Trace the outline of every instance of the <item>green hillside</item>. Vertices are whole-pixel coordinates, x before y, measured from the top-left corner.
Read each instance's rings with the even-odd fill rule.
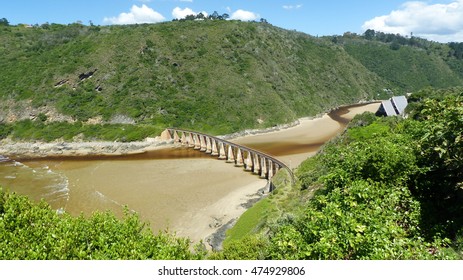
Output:
[[[129,117],[139,123],[186,127],[216,133],[230,132],[245,128],[270,126],[291,121],[300,116],[312,115],[337,105],[356,102],[362,99],[371,99],[384,85],[382,79],[369,71],[339,47],[304,34],[277,28],[267,24],[217,20],[200,22],[196,21],[176,22],[148,25],[98,27],[75,24],[66,26],[52,24],[33,28],[19,27],[5,27],[0,31],[1,49],[0,95],[6,106],[21,101],[34,107],[53,106],[62,114],[81,121],[99,116],[107,122],[117,115]],[[93,74],[90,79],[79,80],[87,75]]]
[[[358,43],[351,42],[344,45],[345,50],[359,61],[366,67],[373,72],[391,82],[391,85],[399,90],[410,92],[416,91],[428,86],[440,88],[461,85],[463,81],[461,77],[451,69],[447,63],[437,55],[433,54],[427,54],[425,50],[406,46],[401,47],[398,49],[391,49],[391,45],[366,41]]]
[[[69,139],[79,134],[97,138],[103,124],[106,131],[115,129],[123,131],[131,126],[143,127],[145,131],[125,138],[132,140],[158,133],[167,126],[173,126],[194,129],[214,134],[228,133],[248,128],[266,127],[290,122],[299,117],[313,115],[338,105],[354,103],[363,100],[389,97],[383,89],[392,89],[398,94],[428,86],[440,88],[462,84],[461,60],[446,61],[443,56],[419,48],[403,47],[398,50],[392,50],[389,43],[380,43],[366,40],[359,36],[356,40],[337,42],[275,27],[267,23],[214,20],[199,21],[182,21],[126,26],[87,26],[77,23],[68,25],[46,24],[39,26],[4,26],[0,28],[0,130],[3,137],[13,134],[18,138],[43,139],[43,126],[51,123],[58,128],[57,133],[47,132],[46,140],[62,137]],[[106,133],[99,138],[121,140],[118,133]],[[17,122],[22,119],[39,120],[34,122]],[[74,122],[72,127],[62,123]]]
[[[364,34],[360,35],[347,32],[342,36],[333,36],[324,38],[341,46],[351,55],[363,64],[366,68],[375,73],[389,82],[389,86],[396,92],[412,92],[420,90],[425,87],[446,88],[453,86],[461,86],[463,82],[463,43],[459,43],[453,42],[445,44],[427,40],[417,37],[404,37],[398,34],[389,34],[368,29]]]

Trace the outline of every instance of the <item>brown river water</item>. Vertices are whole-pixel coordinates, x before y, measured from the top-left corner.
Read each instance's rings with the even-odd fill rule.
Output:
[[[14,192],[26,195],[35,200],[45,199],[54,209],[76,215],[82,214],[87,215],[95,211],[113,211],[117,215],[122,216],[124,206],[138,213],[143,221],[148,222],[154,231],[167,229],[181,236],[189,237],[193,242],[204,240],[224,224],[240,216],[246,209],[243,205],[250,200],[258,197],[257,193],[266,189],[267,181],[230,164],[204,153],[183,147],[171,147],[142,154],[120,157],[28,160],[24,162],[11,161],[0,156],[0,186]],[[299,125],[284,130],[252,136],[246,136],[230,140],[274,156],[293,168],[297,167],[303,160],[312,155],[327,141],[342,131],[347,123],[355,114],[378,109],[379,103],[365,105],[355,105],[335,110],[329,114],[317,119],[302,119]]]

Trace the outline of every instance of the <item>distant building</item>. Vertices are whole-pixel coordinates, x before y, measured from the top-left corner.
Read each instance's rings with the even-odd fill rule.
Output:
[[[382,102],[376,114],[376,115],[381,116],[389,116],[404,115],[405,108],[406,108],[408,104],[407,100],[405,96],[397,96],[393,97],[388,100]]]

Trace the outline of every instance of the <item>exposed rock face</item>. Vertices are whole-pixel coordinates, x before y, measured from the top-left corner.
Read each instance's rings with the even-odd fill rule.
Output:
[[[110,121],[111,124],[134,124],[136,123],[134,119],[130,118],[131,117],[124,115],[118,114],[114,116],[113,116]]]
[[[76,121],[72,117],[64,115],[58,112],[55,107],[46,105],[37,108],[33,106],[31,100],[19,101],[15,101],[7,100],[0,105],[0,122],[10,123],[23,120],[35,120],[39,114],[43,114],[47,116],[47,121],[52,122],[69,122],[71,123]]]
[[[95,71],[91,71],[84,73],[79,74],[78,78],[79,78],[80,81],[83,81],[89,78],[91,78],[98,69],[93,70]]]

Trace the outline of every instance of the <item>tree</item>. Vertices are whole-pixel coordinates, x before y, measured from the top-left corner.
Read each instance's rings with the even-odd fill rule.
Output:
[[[196,18],[201,20],[206,18],[205,15],[201,12],[197,14],[196,17]]]
[[[420,166],[427,171],[417,177],[414,190],[422,202],[424,210],[428,216],[425,221],[445,227],[450,234],[454,233],[463,222],[461,215],[462,208],[461,203],[461,182],[463,182],[463,94],[449,96],[440,101],[431,99],[425,100],[421,112],[422,121],[417,126],[411,126],[411,132],[417,141],[417,156]]]
[[[6,18],[2,18],[1,20],[0,18],[0,26],[9,26],[9,22]]]
[[[396,50],[395,51],[400,49],[401,46],[398,41],[393,41],[390,46],[391,51],[392,50]]]
[[[215,20],[219,18],[219,15],[217,11],[214,11],[212,15],[209,16],[209,19],[211,19]]]
[[[195,20],[196,19],[196,15],[190,14],[192,15],[187,15],[185,18],[185,20]]]
[[[369,29],[365,31],[364,35],[365,39],[369,40],[373,40],[375,36],[375,30]]]

